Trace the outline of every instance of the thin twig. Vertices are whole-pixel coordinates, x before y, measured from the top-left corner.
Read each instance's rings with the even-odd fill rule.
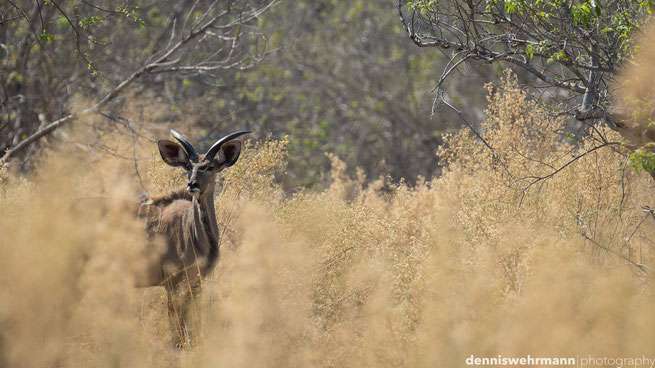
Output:
[[[601,148],[610,146],[615,145],[621,145],[621,142],[609,142],[595,147],[590,149],[579,155],[573,158],[557,169],[548,174],[544,176],[532,176],[524,177],[515,181],[516,182],[528,179],[535,179],[531,182],[523,189],[526,191],[532,186],[537,183],[543,181],[552,177],[563,170],[567,167],[581,158]]]
[[[593,239],[588,236],[583,232],[581,235],[587,240],[597,247],[615,255],[622,259],[628,263],[632,266],[636,267],[639,272],[644,276],[649,276],[649,268],[647,265],[635,262],[621,253],[602,245]]]
[[[110,115],[103,112],[98,112],[102,115],[114,121],[122,121],[126,124],[123,124],[130,133],[132,141],[132,160],[135,172],[142,190],[142,198],[147,198],[148,193],[143,183],[143,181],[139,172],[138,164],[136,156],[136,143],[138,136],[136,132],[132,127],[129,120],[125,118],[117,116]]]
[[[457,113],[460,118],[465,124],[483,143],[492,153],[501,165],[510,178],[510,179],[514,180],[513,176],[504,162],[500,156],[486,140],[482,136],[464,117],[461,111],[455,107],[446,100],[443,95],[443,88],[440,87],[439,90],[440,96],[440,100],[447,106]]]

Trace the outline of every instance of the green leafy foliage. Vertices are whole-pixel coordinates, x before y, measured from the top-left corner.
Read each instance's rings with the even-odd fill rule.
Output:
[[[589,3],[585,1],[580,4],[574,5],[571,8],[571,12],[573,16],[573,19],[576,25],[581,25],[585,27],[589,26],[590,19],[592,18],[592,12],[591,7]],[[601,14],[598,10],[597,14]]]
[[[97,16],[88,16],[90,17],[85,17],[79,20],[79,25],[84,28],[89,28],[94,25],[100,23],[104,22],[105,21],[101,18]]]
[[[52,41],[53,37],[53,35],[49,33],[48,34],[45,30],[45,28],[42,33],[39,35],[39,39],[43,41]]]
[[[420,0],[416,1],[407,1],[406,6],[410,9],[414,10],[418,10],[419,12],[424,13],[430,10],[432,10],[433,7],[437,5],[438,0]]]
[[[116,7],[116,11],[122,13],[126,17],[132,19],[136,23],[142,28],[145,28],[146,24],[144,20],[140,16],[142,9],[140,6],[134,5],[130,6],[129,0],[125,0],[125,2],[120,5]]]
[[[636,172],[645,172],[650,173],[655,171],[655,153],[649,150],[645,149],[636,149],[630,156],[628,162],[629,165],[634,168]]]

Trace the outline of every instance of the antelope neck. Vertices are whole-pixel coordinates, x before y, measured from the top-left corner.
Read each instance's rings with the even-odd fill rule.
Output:
[[[196,239],[205,244],[207,248],[205,249],[208,253],[208,262],[206,266],[208,270],[213,269],[214,264],[218,256],[218,228],[214,204],[214,183],[212,186],[199,196],[191,198],[193,205],[192,209],[194,221],[192,222]]]
[[[193,202],[194,216],[199,216],[198,221],[196,223],[204,226],[208,225],[210,227],[204,231],[210,232],[217,238],[218,229],[214,204],[214,190],[215,184],[213,184],[197,197],[194,196],[192,200]]]

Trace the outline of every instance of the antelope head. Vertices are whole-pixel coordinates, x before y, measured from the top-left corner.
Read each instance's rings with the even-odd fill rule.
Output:
[[[217,173],[228,167],[232,166],[238,160],[241,150],[241,142],[235,139],[244,134],[250,133],[250,131],[238,131],[230,134],[216,141],[206,153],[199,155],[194,147],[184,136],[171,129],[171,133],[178,143],[168,140],[159,140],[158,145],[159,151],[162,158],[167,164],[171,166],[184,168],[187,172],[188,181],[186,188],[189,194],[197,198],[202,196],[209,191],[213,191]]]

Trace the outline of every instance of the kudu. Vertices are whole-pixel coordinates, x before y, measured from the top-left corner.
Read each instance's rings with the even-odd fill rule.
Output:
[[[158,146],[160,154],[164,162],[171,166],[184,168],[187,172],[188,180],[186,187],[149,200],[141,204],[138,211],[138,216],[145,219],[148,238],[161,237],[165,242],[165,248],[158,262],[153,264],[147,271],[144,279],[138,281],[139,286],[164,286],[167,292],[169,320],[173,346],[180,348],[191,346],[191,340],[188,314],[199,293],[202,278],[213,270],[219,257],[219,233],[214,204],[214,198],[216,175],[224,169],[233,165],[239,157],[242,143],[234,139],[250,131],[239,131],[225,136],[212,145],[205,155],[199,155],[191,143],[177,131],[170,131],[179,144],[169,140],[158,140]]]

